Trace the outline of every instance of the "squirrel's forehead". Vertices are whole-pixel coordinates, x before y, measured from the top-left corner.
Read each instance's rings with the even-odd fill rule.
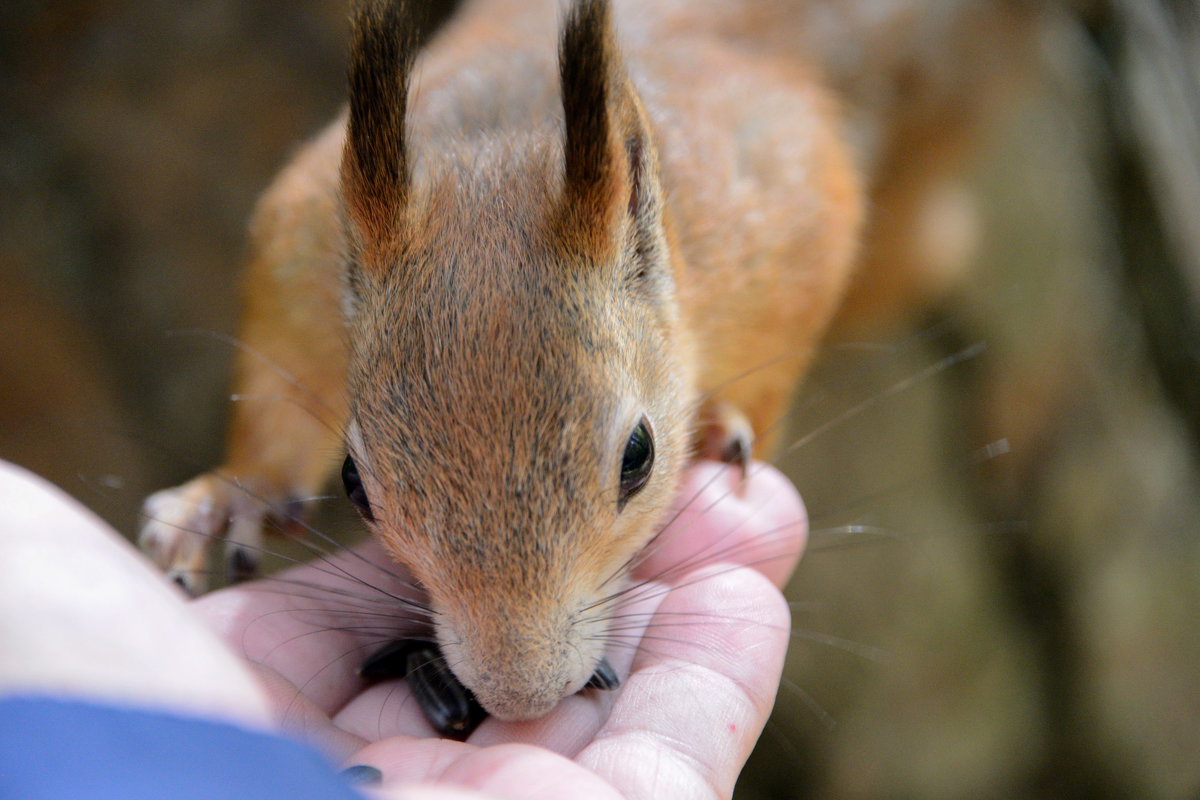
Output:
[[[480,393],[445,392],[410,398],[382,413],[361,413],[353,446],[369,453],[374,471],[393,476],[389,483],[405,497],[414,486],[435,478],[437,502],[458,506],[462,500],[472,507],[500,514],[515,497],[545,506],[556,498],[593,496],[614,469],[612,414],[600,409],[608,404],[589,394],[573,398],[486,394],[487,386],[479,385]]]
[[[601,331],[545,324],[547,320],[511,306],[473,314],[457,310],[458,322],[444,318],[417,332],[393,337],[393,349],[359,355],[352,366],[351,382],[359,413],[378,418],[378,425],[403,428],[412,438],[440,434],[442,429],[476,426],[482,431],[515,435],[520,426],[537,430],[574,429],[580,420],[604,420],[622,406],[630,384],[614,366],[619,356],[608,336]]]

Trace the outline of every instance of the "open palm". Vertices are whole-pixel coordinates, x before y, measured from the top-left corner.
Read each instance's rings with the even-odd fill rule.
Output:
[[[674,521],[654,543],[634,575],[641,582],[614,624],[620,645],[607,654],[623,681],[616,692],[589,690],[568,698],[543,719],[516,724],[487,718],[464,743],[436,738],[402,680],[365,685],[356,668],[397,627],[396,604],[380,600],[407,589],[381,549],[371,543],[276,577],[219,592],[196,601],[193,607],[260,673],[281,726],[350,764],[370,764],[384,773],[383,796],[403,784],[403,797],[578,797],[679,798],[728,797],[774,701],[788,639],[789,614],[780,590],[804,547],[806,524],[802,504],[792,485],[772,468],[755,464],[745,485],[735,491],[739,477],[722,464],[700,463],[687,474]]]

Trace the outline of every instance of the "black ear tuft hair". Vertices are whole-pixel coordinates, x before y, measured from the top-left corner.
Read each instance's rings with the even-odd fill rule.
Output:
[[[636,227],[635,235],[647,243],[654,238],[661,211],[661,194],[657,181],[657,160],[645,112],[634,87],[625,72],[615,40],[610,6],[608,0],[578,0],[572,7],[565,22],[560,43],[559,66],[565,133],[564,149],[565,171],[562,217],[564,235],[572,245],[602,248],[613,244],[620,213],[624,211]],[[650,244],[638,245],[639,250],[650,250]]]
[[[426,0],[367,0],[359,8],[355,17],[349,78],[350,106],[348,130],[342,165],[343,194],[352,219],[367,246],[386,240],[393,234],[408,191],[408,165],[405,137],[405,124],[409,84],[413,65],[422,43],[444,15],[444,5]]]
[[[621,79],[611,29],[610,10],[608,0],[581,0],[571,8],[562,33],[559,57],[560,80],[565,123],[565,153],[566,185],[570,191],[582,195],[604,193],[613,170],[614,154],[611,149],[612,105],[613,95],[619,91]]]

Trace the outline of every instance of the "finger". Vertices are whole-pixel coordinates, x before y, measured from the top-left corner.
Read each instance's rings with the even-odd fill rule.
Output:
[[[503,721],[489,716],[471,733],[467,741],[478,748],[518,743],[533,743],[558,754],[571,757],[588,744],[606,718],[614,697],[612,692],[586,690],[565,698],[549,713],[537,719],[519,722]],[[396,736],[438,737],[405,680],[395,680],[372,686],[351,700],[333,719],[339,729],[371,741],[377,741]]]
[[[647,634],[628,678],[595,742],[580,753],[577,760],[630,798],[688,797],[727,797],[770,712],[782,670],[790,626],[788,608],[781,594],[760,572],[746,568],[728,569],[715,565],[664,597],[647,629]],[[688,622],[684,633],[659,634],[678,629],[681,620]]]
[[[794,569],[807,541],[808,523],[803,502],[792,483],[772,466],[761,462],[751,463],[744,483],[740,471],[718,462],[702,461],[693,465],[685,474],[675,509],[662,533],[647,547],[645,558],[634,575],[674,583],[685,573],[705,564],[727,562],[751,566],[782,587]]]
[[[404,575],[374,541],[274,576],[210,594],[194,602],[194,607],[245,658],[270,670],[295,689],[290,698],[276,686],[277,710],[286,715],[290,703],[302,698],[326,714],[333,715],[365,687],[356,669],[375,648],[413,632],[416,612],[408,603],[414,595]]]
[[[691,640],[697,633],[696,626],[707,621],[684,614],[660,616],[647,642],[640,641],[645,624],[652,617],[659,602],[678,585],[692,582],[697,565],[724,563],[716,571],[735,569],[737,563],[748,563],[781,584],[787,579],[803,547],[807,526],[803,505],[788,479],[764,463],[751,466],[749,483],[742,487],[740,472],[714,462],[702,462],[687,472],[677,505],[683,507],[664,536],[651,547],[649,560],[638,569],[638,575],[651,575],[658,580],[639,582],[627,593],[611,624],[607,656],[620,675],[627,675],[639,644],[653,651],[659,638],[670,638],[677,644]],[[608,715],[616,694],[608,692],[585,691],[562,700],[553,712],[535,721],[508,724],[489,718],[468,740],[476,745],[489,745],[520,742],[537,742],[562,755],[573,756],[589,743]],[[376,730],[378,716],[358,721]],[[386,715],[384,725],[399,725],[392,714]],[[413,730],[413,719],[393,730]],[[348,728],[366,736],[364,729],[347,722]]]
[[[275,719],[278,726],[288,733],[307,742],[334,760],[344,759],[367,744],[370,739],[342,729],[327,713],[308,700],[292,683],[268,668],[252,663],[251,668],[259,680],[275,713]]]
[[[366,688],[347,703],[334,717],[334,722],[338,728],[370,742],[397,736],[438,737],[438,735],[415,698],[406,680],[396,679],[381,682]]]
[[[564,796],[577,800],[617,800],[621,795],[599,777],[566,758],[539,747],[513,744],[483,748],[447,740],[396,738],[370,745],[353,756],[353,762],[369,764],[383,771],[384,783],[379,795],[409,800],[430,799],[504,797],[520,797],[526,800],[561,800]]]
[[[197,713],[261,727],[269,720],[266,699],[244,665],[190,613],[178,592],[118,534],[60,490],[32,474],[0,460],[0,639],[0,690],[46,691]]]

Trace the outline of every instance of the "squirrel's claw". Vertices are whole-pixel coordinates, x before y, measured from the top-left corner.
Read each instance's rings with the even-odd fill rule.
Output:
[[[725,402],[709,402],[703,410],[700,417],[702,421],[699,439],[698,453],[699,457],[721,461],[739,467],[743,481],[753,456],[754,432],[749,420],[737,407]]]
[[[226,542],[224,554],[229,582],[249,579],[257,574],[259,555],[262,551],[262,529],[266,508],[265,504],[255,501],[231,481],[214,473],[208,473],[179,486],[157,492],[146,499],[142,508],[143,524],[138,541],[141,551],[187,593],[195,597],[207,590],[209,583],[208,560],[212,546],[218,539]]]
[[[193,596],[202,593],[208,586],[207,562],[212,543],[224,533],[229,520],[228,504],[222,499],[218,482],[211,476],[203,475],[183,485],[157,492],[144,501],[141,514],[145,519],[138,540],[139,547],[148,558],[167,573],[167,577]]]

